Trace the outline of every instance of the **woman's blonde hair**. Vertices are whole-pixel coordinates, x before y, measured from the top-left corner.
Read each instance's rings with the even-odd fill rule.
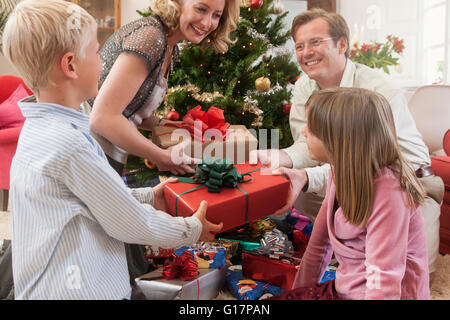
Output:
[[[334,171],[336,190],[336,197],[346,219],[354,225],[363,226],[367,223],[371,213],[373,204],[373,185],[374,177],[385,167],[389,168],[398,175],[402,189],[407,192],[408,205],[412,208],[423,203],[424,199],[424,191],[413,170],[403,158],[398,144],[393,116],[389,103],[383,96],[370,90],[355,88],[335,88],[319,91],[313,94],[306,103],[309,131],[322,141],[328,153]]]
[[[29,88],[35,92],[49,83],[49,72],[57,59],[67,52],[71,52],[83,59],[85,50],[90,38],[96,31],[96,24],[95,19],[79,6],[70,2],[61,0],[25,0],[18,3],[12,12],[4,28],[2,42],[4,55],[14,65]]]
[[[240,0],[225,0],[225,6],[221,17],[217,29],[210,33],[199,45],[203,48],[211,48],[218,53],[224,53],[227,51],[230,44],[233,44],[237,41],[230,39],[230,33],[237,29],[237,24],[240,13]],[[172,30],[178,28],[181,11],[181,4],[183,0],[153,0],[150,6],[149,10],[153,13],[159,16],[167,27]]]

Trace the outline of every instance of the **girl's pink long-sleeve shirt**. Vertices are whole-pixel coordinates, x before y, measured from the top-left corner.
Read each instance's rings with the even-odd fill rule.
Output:
[[[334,209],[336,191],[332,173],[330,179],[324,201],[314,224],[313,232],[294,283],[293,288],[310,286],[318,283],[331,259],[333,251],[339,263],[336,273],[335,287],[338,292],[349,299],[430,299],[428,261],[425,237],[424,222],[420,208],[409,208],[406,193],[401,189],[399,180],[391,170],[384,168],[374,182],[374,201],[372,213],[366,225],[362,228],[350,224],[343,215],[342,208]]]

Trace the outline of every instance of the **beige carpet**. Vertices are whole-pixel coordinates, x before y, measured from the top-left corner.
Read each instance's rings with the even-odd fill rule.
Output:
[[[444,255],[446,256],[439,255],[436,268],[435,277],[431,289],[431,296],[432,300],[450,300],[450,255]],[[10,214],[9,212],[0,212],[0,239],[11,239]]]

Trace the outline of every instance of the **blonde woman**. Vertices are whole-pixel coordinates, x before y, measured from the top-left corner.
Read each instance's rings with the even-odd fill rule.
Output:
[[[107,41],[100,52],[103,63],[103,69],[99,82],[99,92],[95,100],[88,101],[92,109],[90,122],[93,134],[104,150],[112,167],[121,174],[129,153],[147,159],[155,164],[162,171],[170,171],[174,174],[192,173],[193,169],[185,163],[180,164],[172,162],[171,151],[159,148],[141,134],[138,129],[151,130],[155,125],[163,123],[161,119],[151,114],[160,105],[166,92],[168,76],[178,56],[177,42],[187,40],[204,48],[209,47],[218,52],[225,52],[233,42],[230,38],[230,32],[236,29],[236,24],[239,17],[240,0],[153,0],[150,6],[152,15],[127,24],[113,34]]]
[[[292,290],[277,298],[284,299],[331,299],[335,298],[354,299],[430,299],[427,251],[423,218],[420,205],[424,202],[424,191],[413,170],[403,157],[398,145],[393,117],[389,104],[382,95],[365,89],[349,88],[337,88],[320,91],[313,94],[306,103],[307,125],[303,130],[311,159],[331,164],[330,180],[325,198],[314,225],[313,231]],[[336,280],[317,285],[334,252],[339,264],[336,274]],[[288,202],[292,203],[301,191],[296,185],[297,169],[280,168],[280,173],[285,174],[291,181],[291,190],[288,196]]]
[[[151,15],[132,22],[122,27],[111,36],[100,51],[103,67],[99,82],[99,92],[95,99],[88,102],[92,108],[90,119],[91,133],[102,147],[112,167],[121,175],[129,153],[150,160],[160,171],[171,171],[174,175],[194,172],[189,163],[190,159],[187,155],[181,164],[172,160],[171,149],[165,150],[158,147],[140,133],[138,129],[152,130],[155,125],[162,124],[164,120],[160,119],[152,114],[162,101],[167,89],[168,76],[178,56],[177,42],[187,40],[204,48],[210,47],[217,52],[225,52],[234,41],[230,39],[230,32],[236,29],[239,16],[240,0],[153,0],[150,6]],[[144,246],[127,244],[126,249],[131,282],[138,276],[149,271],[149,265],[144,259],[145,251]]]

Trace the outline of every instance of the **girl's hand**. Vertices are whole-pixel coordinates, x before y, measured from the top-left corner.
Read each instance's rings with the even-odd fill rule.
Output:
[[[285,176],[290,182],[289,191],[288,189],[286,204],[275,212],[274,215],[279,215],[288,212],[292,208],[294,203],[298,197],[300,193],[304,187],[308,182],[308,177],[305,169],[292,169],[281,167],[274,171],[273,174]]]

